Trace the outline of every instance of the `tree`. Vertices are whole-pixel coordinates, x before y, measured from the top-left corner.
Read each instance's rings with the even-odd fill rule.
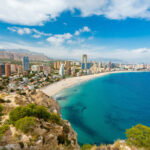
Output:
[[[128,129],[126,130],[127,142],[129,145],[133,145],[137,147],[141,147],[140,148],[142,147],[148,149],[150,149],[150,128],[146,126],[139,124],[135,126],[134,126],[130,129]]]

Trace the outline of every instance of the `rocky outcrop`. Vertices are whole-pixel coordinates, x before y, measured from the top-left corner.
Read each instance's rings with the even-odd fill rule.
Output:
[[[45,106],[50,113],[54,113],[60,116],[61,120],[60,124],[50,121],[46,121],[42,119],[36,119],[36,125],[32,131],[27,133],[26,134],[19,130],[18,130],[11,124],[8,129],[3,136],[0,136],[0,150],[2,149],[11,150],[60,150],[79,150],[80,148],[77,142],[77,135],[72,128],[69,122],[61,119],[61,113],[59,105],[56,100],[54,100],[43,93],[39,91],[29,93],[25,96],[15,94],[7,95],[3,95],[4,102],[5,101],[9,99],[9,103],[3,103],[4,110],[3,112],[4,114],[1,121],[1,126],[6,122],[9,117],[9,112],[13,109],[18,106],[25,106],[25,105],[33,103],[37,105],[41,105]]]

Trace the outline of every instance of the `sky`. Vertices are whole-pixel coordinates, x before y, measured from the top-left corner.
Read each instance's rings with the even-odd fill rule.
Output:
[[[90,59],[103,59],[103,58],[120,60],[131,63],[150,63],[150,0],[54,0],[4,0],[0,0],[0,48],[19,49],[25,49],[42,53],[51,58],[64,59],[81,59],[81,54],[87,54]]]

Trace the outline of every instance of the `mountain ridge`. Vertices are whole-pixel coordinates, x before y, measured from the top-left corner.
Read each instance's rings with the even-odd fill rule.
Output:
[[[9,59],[19,61],[21,61],[24,56],[28,56],[31,61],[49,61],[50,59],[50,58],[46,56],[42,53],[32,52],[28,50],[24,49],[0,49],[0,59]]]

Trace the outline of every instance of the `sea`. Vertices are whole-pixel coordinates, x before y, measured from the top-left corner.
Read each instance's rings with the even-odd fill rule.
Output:
[[[94,79],[74,86],[63,90],[62,92],[58,93],[55,97],[60,105],[63,119],[68,120],[77,134],[79,145],[90,143],[88,144],[98,144],[96,145],[105,144],[110,144],[119,139],[126,139],[126,130],[138,124],[142,124],[150,127],[150,72],[135,72],[133,73],[119,73],[111,74]]]

